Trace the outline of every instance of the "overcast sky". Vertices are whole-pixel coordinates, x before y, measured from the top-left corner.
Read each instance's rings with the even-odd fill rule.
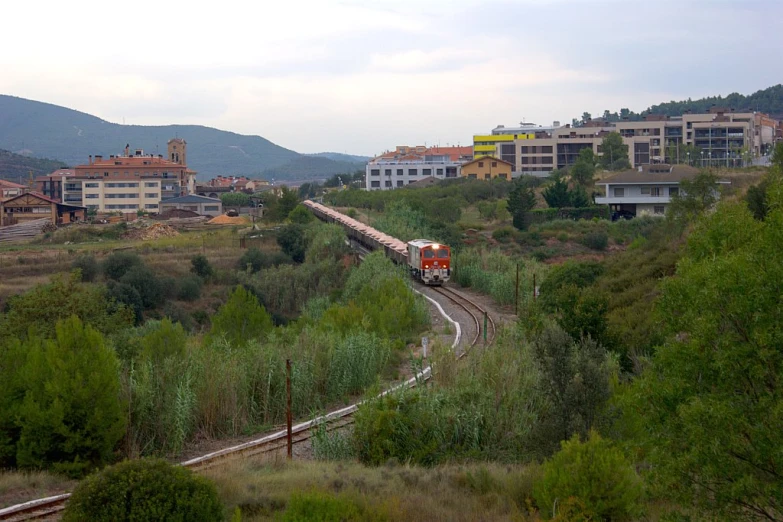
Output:
[[[546,0],[484,1],[462,0],[333,0],[257,1],[222,0],[213,2],[136,0],[132,2],[11,0],[3,4],[0,37],[0,92],[77,109],[120,124],[202,124],[240,133],[259,135],[299,152],[333,151],[372,155],[401,144],[470,144],[473,134],[487,132],[498,124],[569,122],[585,110],[597,114],[626,107],[639,111],[656,102],[734,92],[747,94],[783,81],[783,0]]]

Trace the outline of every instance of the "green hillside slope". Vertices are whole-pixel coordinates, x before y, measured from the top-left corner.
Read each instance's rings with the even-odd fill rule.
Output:
[[[47,159],[42,159],[15,154],[9,151],[0,149],[0,179],[4,179],[18,183],[27,184],[31,171],[34,177],[50,173],[59,168],[67,166],[66,164],[60,161]]]
[[[259,136],[248,136],[197,125],[140,126],[114,124],[84,113],[58,106],[0,94],[0,148],[37,157],[55,157],[72,165],[86,162],[90,154],[108,155],[122,152],[125,145],[143,149],[148,153],[165,154],[167,140],[173,137],[182,137],[188,142],[188,166],[199,172],[199,180],[222,174],[257,176],[267,169],[284,165],[302,156],[296,152],[279,146]],[[307,163],[316,177],[326,177],[335,171],[334,162],[325,156]]]

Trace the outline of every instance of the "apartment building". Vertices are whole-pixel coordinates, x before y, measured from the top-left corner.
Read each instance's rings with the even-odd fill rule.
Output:
[[[475,155],[494,155],[513,164],[515,176],[523,174],[546,176],[553,170],[567,168],[575,163],[582,149],[591,148],[596,155],[602,155],[601,144],[605,136],[612,132],[618,132],[629,149],[629,160],[633,166],[663,163],[686,163],[694,166],[731,167],[744,165],[753,157],[763,153],[765,144],[773,141],[776,122],[767,116],[759,113],[737,113],[729,109],[714,107],[707,114],[689,114],[672,118],[652,114],[642,121],[607,122],[594,119],[579,127],[561,126],[540,127],[533,124],[524,124],[517,128],[496,127],[490,136],[498,138],[494,142],[485,135],[474,135]]]
[[[133,151],[127,145],[123,154],[112,155],[106,160],[100,155],[90,156],[88,164],[75,166],[73,176],[64,177],[62,183],[63,201],[68,204],[77,204],[99,212],[114,212],[131,213],[140,210],[158,213],[161,200],[186,195],[195,185],[195,172],[188,169],[186,163],[186,142],[179,138],[168,141],[168,156],[146,154],[140,148]]]
[[[36,177],[35,179],[36,191],[56,201],[63,202],[63,182],[74,177],[75,173],[74,169],[65,168],[61,168],[48,175]]]
[[[367,190],[389,190],[405,186],[431,176],[437,179],[459,178],[461,166],[464,162],[472,160],[473,154],[473,148],[469,146],[463,147],[453,147],[397,146],[394,151],[387,152],[369,161],[366,167],[365,180]]]

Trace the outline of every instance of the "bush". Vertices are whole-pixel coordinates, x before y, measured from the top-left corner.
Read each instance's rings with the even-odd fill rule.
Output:
[[[604,231],[598,230],[600,231],[592,231],[585,235],[583,242],[586,246],[594,250],[605,250],[608,245],[608,234]]]
[[[106,464],[112,457],[117,444],[125,433],[125,409],[121,403],[118,362],[114,351],[106,345],[100,333],[74,316],[56,324],[56,337],[48,342],[35,337],[27,340],[27,359],[23,371],[25,386],[24,399],[18,411],[17,423],[20,429],[16,458],[20,467],[49,468],[76,477],[92,469]]]
[[[191,260],[191,272],[192,272],[199,277],[206,280],[207,279],[214,275],[214,270],[206,256],[202,255],[195,255]]]
[[[516,229],[510,226],[505,226],[497,229],[493,231],[492,236],[496,241],[503,242],[507,242],[513,239],[517,234]]]
[[[346,211],[346,215],[351,218],[354,219],[355,219],[358,217],[358,213],[356,209],[352,208],[350,208]]]
[[[212,522],[224,519],[223,507],[214,484],[180,466],[173,466],[161,460],[137,460],[124,462],[107,468],[81,482],[74,491],[67,505],[63,518],[64,522],[80,522],[86,520],[97,522],[112,522],[122,520],[168,520],[198,522]]]
[[[119,281],[131,268],[144,265],[141,259],[137,254],[129,252],[116,252],[108,256],[102,265],[102,271],[107,278],[112,280]]]
[[[167,285],[162,284],[151,269],[143,265],[137,265],[130,268],[120,279],[120,283],[128,285],[134,288],[138,293],[141,299],[143,307],[146,309],[154,308],[163,302]]]
[[[301,263],[305,260],[305,255],[308,245],[304,226],[300,224],[295,223],[284,227],[278,233],[277,241],[283,252],[290,257],[297,263]]]
[[[632,466],[625,458],[620,449],[614,448],[609,441],[602,439],[594,430],[583,444],[576,435],[563,443],[561,451],[543,465],[544,477],[534,488],[534,497],[542,515],[549,516],[556,503],[566,503],[571,517],[567,520],[611,520],[615,521],[632,520],[639,514],[639,502],[642,495],[642,485]]]
[[[177,294],[178,299],[185,301],[195,301],[199,299],[201,295],[201,291],[202,281],[199,276],[187,276],[181,279],[179,282]]]
[[[107,297],[118,304],[126,306],[133,313],[134,324],[139,325],[143,320],[143,313],[144,307],[142,299],[138,291],[133,287],[127,284],[114,281],[109,281],[107,285]]]
[[[293,223],[305,225],[311,222],[315,218],[311,212],[303,205],[299,203],[288,215],[288,219]]]
[[[74,260],[71,266],[72,269],[79,269],[81,272],[81,280],[84,282],[90,282],[94,280],[100,270],[97,262],[94,257],[95,256],[85,254]]]
[[[254,247],[247,250],[241,257],[238,262],[238,268],[243,271],[250,267],[251,274],[270,267],[290,263],[290,258],[281,252],[268,253]]]
[[[241,286],[237,286],[227,301],[218,311],[212,319],[212,327],[208,336],[209,340],[223,336],[231,346],[238,347],[243,345],[250,340],[266,336],[273,328],[272,319],[263,307],[259,303],[255,296]]]

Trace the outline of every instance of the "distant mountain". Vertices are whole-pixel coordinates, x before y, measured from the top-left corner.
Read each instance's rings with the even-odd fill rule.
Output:
[[[325,179],[335,174],[352,173],[358,170],[364,170],[366,161],[360,163],[352,161],[338,161],[314,155],[302,155],[294,159],[283,165],[269,168],[261,172],[262,176],[267,179],[286,180],[295,180],[300,181]],[[336,156],[346,156],[338,154]]]
[[[32,171],[33,177],[48,174],[60,168],[68,166],[64,163],[56,160],[34,158],[13,153],[9,151],[0,149],[0,179],[4,179],[22,184],[28,184],[30,174]]]
[[[275,144],[259,136],[248,136],[197,125],[140,126],[115,124],[81,112],[50,104],[0,94],[0,148],[26,155],[40,157],[55,157],[71,165],[86,163],[89,155],[99,154],[105,156],[121,153],[127,143],[134,149],[144,149],[145,153],[166,154],[168,139],[175,137],[185,138],[188,145],[187,155],[189,167],[199,172],[198,178],[203,180],[220,174],[256,177],[271,169],[279,167],[278,180],[288,176],[299,179],[328,177],[343,166],[338,166],[327,156],[305,156]],[[295,159],[306,158],[307,173],[296,171]],[[358,162],[347,171],[360,166]]]
[[[345,161],[350,162],[365,163],[371,159],[370,157],[366,156],[351,155],[347,154],[332,152],[321,152],[323,153],[308,154],[309,156],[322,157],[337,161]]]

